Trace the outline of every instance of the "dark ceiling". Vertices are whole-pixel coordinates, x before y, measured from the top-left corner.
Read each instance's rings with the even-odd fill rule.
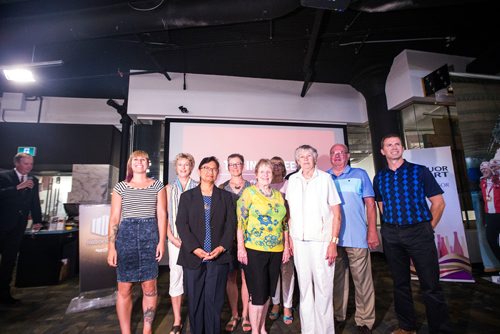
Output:
[[[306,1],[290,0],[168,0],[138,1],[98,0],[51,0],[47,1],[21,0],[0,0],[0,66],[24,63],[62,60],[64,65],[35,68],[38,81],[28,86],[14,85],[0,78],[0,92],[23,92],[29,95],[106,98],[123,98],[127,97],[129,70],[133,69],[148,72],[180,72],[225,75],[350,84],[355,80],[363,80],[365,68],[380,68],[387,71],[396,55],[405,49],[412,49],[472,57],[477,59],[467,68],[469,73],[498,74],[500,70],[499,1],[451,1],[447,0],[407,1],[367,0],[334,2],[340,7],[343,3],[349,6],[344,10],[323,10],[307,7]]]

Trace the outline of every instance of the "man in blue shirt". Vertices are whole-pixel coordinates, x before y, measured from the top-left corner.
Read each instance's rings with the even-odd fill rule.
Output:
[[[400,327],[391,333],[396,334],[416,333],[416,318],[414,310],[410,280],[410,260],[412,260],[418,276],[425,306],[430,333],[451,333],[448,310],[439,280],[439,269],[438,256],[434,238],[434,229],[439,222],[445,207],[442,190],[428,169],[424,166],[407,162],[402,156],[404,150],[401,139],[398,135],[390,134],[383,138],[381,144],[381,154],[385,156],[388,167],[378,172],[374,179],[375,198],[378,204],[383,220],[381,231],[384,252],[393,277],[395,309]],[[426,198],[431,202],[430,209],[427,204]]]
[[[348,166],[350,155],[347,147],[342,144],[334,144],[330,150],[330,160],[333,167],[326,172],[331,174],[341,198],[342,225],[339,236],[338,253],[335,265],[334,288],[334,311],[336,322],[345,322],[349,292],[349,270],[352,275],[355,288],[355,301],[356,307],[355,320],[359,333],[371,333],[375,320],[375,296],[372,277],[370,253],[368,247],[374,249],[380,244],[376,227],[376,212],[373,187],[365,170]]]

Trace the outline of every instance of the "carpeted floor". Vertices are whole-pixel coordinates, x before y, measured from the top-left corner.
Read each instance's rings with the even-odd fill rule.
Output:
[[[23,301],[12,307],[0,306],[0,333],[16,333],[119,333],[118,322],[114,307],[109,307],[68,314],[66,310],[71,300],[79,295],[78,278],[74,278],[55,286],[15,289],[13,295]],[[474,277],[477,283],[462,283],[442,282],[445,292],[456,333],[468,333],[489,334],[500,333],[500,286],[483,279],[482,267],[474,267]],[[376,292],[376,322],[373,333],[389,333],[397,324],[393,308],[392,281],[382,254],[373,253],[372,258],[374,279]],[[168,268],[162,267],[159,279],[159,305],[154,325],[155,333],[168,333],[172,323],[172,316],[170,300],[168,296]],[[281,319],[274,322],[267,320],[267,328],[270,333],[300,333],[300,324],[297,311],[295,311],[295,322],[290,326],[285,325]],[[418,282],[413,282],[415,307],[419,321],[419,333],[428,333],[425,317],[425,310],[419,293]],[[137,287],[133,313],[133,333],[142,333],[142,314],[139,287]],[[336,333],[358,333],[353,318],[354,308],[354,301],[351,293],[348,312],[348,319],[343,327]],[[230,316],[228,307],[226,304],[221,320],[224,325]],[[240,325],[234,333],[243,333]],[[187,310],[184,305],[182,314],[186,315]],[[188,325],[182,333],[189,333]]]

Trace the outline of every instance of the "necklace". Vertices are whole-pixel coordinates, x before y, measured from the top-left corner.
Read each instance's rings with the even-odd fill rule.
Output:
[[[230,186],[231,184],[233,188],[237,190],[240,190],[242,187],[244,183],[244,182],[245,181],[241,182],[238,184],[233,183],[235,182],[230,182]]]
[[[272,189],[270,188],[266,191],[260,188],[258,188],[261,193],[265,196],[267,197],[271,197],[272,195]]]

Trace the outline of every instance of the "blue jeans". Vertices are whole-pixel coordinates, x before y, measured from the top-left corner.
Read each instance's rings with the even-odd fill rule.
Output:
[[[398,318],[400,328],[407,330],[416,330],[416,318],[414,310],[410,280],[410,259],[412,260],[416,269],[425,306],[430,333],[452,333],[447,306],[439,280],[439,267],[437,251],[434,239],[434,230],[429,222],[401,226],[388,224],[383,224],[381,230],[384,252],[393,278],[395,310]]]

